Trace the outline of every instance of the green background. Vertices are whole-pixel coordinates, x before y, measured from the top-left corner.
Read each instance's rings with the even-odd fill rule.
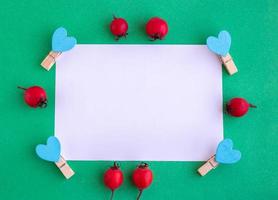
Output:
[[[228,76],[223,69],[223,89],[225,101],[236,96],[243,97],[259,107],[242,118],[234,118],[224,115],[225,137],[233,138],[236,148],[242,150],[242,161],[234,165],[222,165],[204,177],[197,176],[196,170],[203,162],[150,162],[150,166],[154,173],[154,181],[150,188],[143,192],[142,199],[245,199],[278,199],[278,95],[278,70],[277,66],[278,60],[278,4],[276,0],[189,0],[168,0],[158,1],[144,0],[140,1],[128,0],[109,1],[105,0],[49,0],[45,1],[31,0],[16,0],[8,1],[0,0],[0,43],[1,47],[0,62],[0,153],[1,157],[0,174],[0,199],[75,199],[109,199],[110,191],[103,186],[102,179],[103,173],[113,162],[69,162],[70,166],[76,171],[76,175],[69,180],[65,180],[54,164],[38,159],[34,150],[37,143],[44,143],[47,137],[54,134],[55,67],[48,73],[39,64],[51,48],[51,34],[59,26],[65,26],[71,35],[75,36],[79,43],[105,43],[152,44],[145,35],[144,25],[151,16],[159,16],[168,21],[169,33],[165,39],[154,44],[204,44],[207,36],[216,34],[225,28],[232,34],[231,54],[239,70],[235,76]],[[23,91],[16,89],[17,85],[26,86],[39,85],[45,88],[49,97],[49,106],[45,109],[30,109],[23,101]],[[125,178],[124,184],[115,194],[115,199],[135,199],[138,193],[130,180],[132,171],[138,162],[120,162]],[[115,42],[108,27],[113,14],[126,18],[129,23],[129,38]]]

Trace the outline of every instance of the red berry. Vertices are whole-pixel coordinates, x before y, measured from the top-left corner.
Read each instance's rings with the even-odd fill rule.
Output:
[[[137,198],[137,200],[139,200],[142,194],[142,191],[151,185],[153,179],[153,175],[152,172],[149,168],[147,163],[142,163],[134,170],[132,178],[133,180],[133,182],[139,190],[139,194]]]
[[[123,182],[123,174],[116,162],[114,162],[114,166],[110,167],[105,173],[104,176],[104,184],[112,191],[111,198],[112,199],[114,194],[114,190],[121,186],[121,185]]]
[[[245,99],[241,98],[233,98],[228,102],[226,106],[227,112],[231,115],[235,117],[240,117],[244,115],[248,112],[249,108],[250,107],[255,108],[257,107],[253,105],[248,103]]]
[[[167,35],[168,31],[168,26],[165,20],[162,19],[157,17],[153,17],[147,22],[146,27],[146,32],[150,38],[151,37],[153,40],[160,39],[160,40],[162,39]]]
[[[28,89],[21,87],[17,87],[24,90],[25,90],[24,95],[24,99],[27,104],[31,107],[35,107],[34,108],[38,107],[45,108],[47,105],[47,97],[46,93],[44,89],[38,86],[34,86],[27,88]]]
[[[110,25],[110,30],[113,35],[114,35],[116,40],[117,40],[122,37],[126,37],[128,28],[128,24],[125,19],[121,18],[116,18],[114,15],[114,18]]]

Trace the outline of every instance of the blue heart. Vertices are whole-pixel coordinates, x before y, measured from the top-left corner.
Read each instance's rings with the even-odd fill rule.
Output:
[[[56,52],[62,52],[67,51],[71,49],[75,46],[77,42],[75,38],[73,37],[67,37],[67,30],[65,28],[61,27],[57,29],[56,29],[54,33],[53,32],[52,41],[52,50]]]
[[[226,56],[230,49],[231,43],[231,37],[228,31],[222,31],[218,34],[218,38],[211,36],[207,38],[207,45],[210,50],[215,53],[222,56]]]
[[[235,163],[239,161],[241,158],[241,152],[237,150],[233,150],[233,141],[230,139],[226,139],[222,141],[221,141],[218,146],[217,148],[216,155],[216,161],[220,163],[229,164]]]
[[[53,162],[57,162],[59,160],[60,156],[60,150],[61,152],[60,144],[59,140],[55,137],[54,136],[50,136],[47,140],[47,144],[46,145],[40,144],[36,146],[36,152],[37,154],[41,159]]]

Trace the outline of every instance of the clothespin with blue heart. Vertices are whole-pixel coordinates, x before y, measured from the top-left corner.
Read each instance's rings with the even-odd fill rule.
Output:
[[[63,52],[67,51],[71,49],[75,46],[77,42],[75,38],[73,37],[68,37],[67,35],[67,31],[65,28],[61,27],[55,30],[52,36],[52,49],[43,61],[42,60],[41,66],[45,68],[45,69],[49,71],[56,61],[56,60],[61,54]]]
[[[74,172],[67,163],[65,159],[60,155],[61,150],[61,146],[59,141],[58,138],[54,137],[55,136],[50,136],[47,140],[47,141],[46,145],[42,144],[40,144],[36,146],[36,154],[42,159],[47,161],[54,162],[56,165],[67,179],[74,175]]]
[[[231,37],[229,32],[227,31],[221,31],[218,35],[218,37],[211,36],[207,38],[207,45],[210,50],[219,56],[221,61],[224,65],[229,74],[232,75],[238,71],[236,66],[229,52],[231,44]]]
[[[198,169],[198,173],[202,176],[206,175],[207,173],[213,169],[214,169],[220,164],[218,163],[227,164],[232,164],[238,162],[241,158],[241,152],[238,150],[234,150],[233,147],[233,141],[230,139],[223,139],[218,145],[216,152],[216,154],[211,157],[207,162]]]

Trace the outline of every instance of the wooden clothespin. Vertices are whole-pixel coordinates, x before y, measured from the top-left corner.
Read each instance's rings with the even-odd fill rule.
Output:
[[[59,138],[53,137],[55,136],[51,136],[47,139],[47,143],[46,145],[42,144],[37,145],[36,148],[36,152],[38,156],[42,159],[47,161],[54,162],[56,165],[67,179],[68,179],[74,175],[74,172],[67,163],[65,159],[60,155],[61,149],[60,143],[58,139]]]
[[[52,49],[43,61],[42,60],[41,66],[45,68],[45,69],[49,71],[56,61],[56,60],[61,54],[63,52],[67,51],[71,49],[75,46],[77,42],[75,38],[73,37],[68,37],[67,35],[67,31],[65,28],[61,27],[57,29],[56,29],[52,36]]]
[[[198,173],[202,176],[206,175],[207,173],[213,169],[215,169],[219,164],[215,159],[215,155],[213,156],[203,165],[198,169]]]
[[[241,152],[237,150],[233,150],[233,141],[230,139],[224,139],[219,143],[217,148],[216,155],[214,155],[204,164],[197,170],[198,172],[201,176],[205,176],[207,173],[213,169],[215,169],[220,163],[225,164],[232,164],[238,162],[241,158]]]
[[[229,53],[230,48],[231,44],[231,37],[228,31],[222,31],[218,34],[218,38],[211,36],[207,38],[207,45],[210,50],[219,56],[221,61],[224,65],[229,74],[232,75],[239,71],[237,69],[232,57]]]

